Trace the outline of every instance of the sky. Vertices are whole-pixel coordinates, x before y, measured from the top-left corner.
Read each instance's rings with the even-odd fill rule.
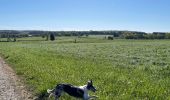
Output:
[[[67,31],[71,30],[75,31],[84,30],[126,30],[133,31],[156,32],[170,32],[170,0],[0,0],[0,30],[46,30]]]

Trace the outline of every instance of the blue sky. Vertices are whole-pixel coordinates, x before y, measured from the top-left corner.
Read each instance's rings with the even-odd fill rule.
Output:
[[[143,31],[148,32],[159,31],[170,32],[170,0],[0,0],[0,30],[4,29],[29,30],[124,30]]]

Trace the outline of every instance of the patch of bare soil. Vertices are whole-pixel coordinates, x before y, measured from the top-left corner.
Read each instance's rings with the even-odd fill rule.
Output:
[[[15,73],[11,67],[6,64],[4,60],[0,57],[0,100],[32,100],[33,98],[33,96],[27,91],[25,87]]]

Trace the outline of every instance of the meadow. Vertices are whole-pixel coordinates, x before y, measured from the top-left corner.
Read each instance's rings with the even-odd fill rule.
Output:
[[[137,99],[152,100],[166,100],[170,99],[170,40],[125,40],[121,39],[109,40],[102,39],[104,38],[91,36],[87,38],[68,37],[57,37],[57,41],[31,41],[9,42],[0,42],[0,54],[12,67],[27,85],[29,90],[33,92],[33,94],[38,96],[42,99],[45,99],[46,90],[50,88],[54,88],[57,83],[70,83],[76,85],[84,85],[90,79],[92,79],[98,91],[95,93],[89,93],[93,95],[97,95],[99,100],[127,100],[131,99],[133,100]],[[76,99],[66,95],[62,96],[62,100],[72,100]],[[78,43],[74,43],[75,38],[76,38],[77,42]]]

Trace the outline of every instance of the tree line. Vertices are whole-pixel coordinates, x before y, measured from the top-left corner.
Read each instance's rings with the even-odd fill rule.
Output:
[[[148,33],[144,32],[130,31],[91,31],[93,30],[89,31],[34,31],[36,30],[29,31],[25,31],[9,30],[0,30],[0,38],[9,38],[9,37],[13,38],[17,38],[33,36],[36,37],[36,36],[39,37],[39,36],[43,37],[43,38],[47,36],[51,36],[51,34],[55,35],[56,36],[79,36],[77,37],[85,36],[87,37],[89,35],[109,35],[109,38],[108,39],[116,38],[121,39],[170,39],[170,33],[168,32],[158,32]]]

